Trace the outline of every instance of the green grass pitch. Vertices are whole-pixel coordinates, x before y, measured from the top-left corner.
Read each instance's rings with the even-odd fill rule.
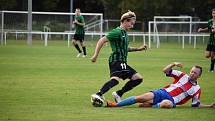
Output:
[[[12,41],[8,41],[7,46],[0,46],[0,121],[211,121],[215,120],[215,109],[194,109],[190,107],[191,102],[173,109],[165,109],[139,108],[135,105],[119,108],[96,108],[91,105],[90,99],[90,95],[94,93],[109,79],[108,58],[110,53],[110,49],[109,45],[103,47],[96,63],[91,63],[90,58],[94,50],[96,42],[92,41],[87,41],[87,48],[88,54],[87,58],[76,58],[76,50],[73,48],[67,48],[66,41],[53,41],[48,43],[48,47],[44,47],[42,42],[33,41],[33,46],[27,46],[25,41]],[[192,45],[187,44],[183,50],[180,44],[171,42],[173,43],[161,43],[161,48],[155,48],[149,49],[145,52],[129,53],[128,64],[135,68],[144,78],[144,82],[133,90],[125,94],[123,98],[133,95],[138,95],[154,89],[158,89],[161,88],[172,81],[172,79],[166,77],[162,72],[162,68],[174,61],[182,62],[184,66],[181,70],[188,73],[193,64],[200,64],[203,68],[203,72],[202,76],[199,80],[199,83],[202,89],[201,102],[205,104],[209,104],[215,100],[215,73],[209,73],[208,70],[210,61],[204,58],[204,54],[205,44],[198,44],[195,50]],[[111,92],[121,88],[126,81],[121,81],[120,84],[113,88],[107,93],[104,95],[106,99],[112,99]],[[141,45],[141,42],[130,42],[131,46],[137,46]]]

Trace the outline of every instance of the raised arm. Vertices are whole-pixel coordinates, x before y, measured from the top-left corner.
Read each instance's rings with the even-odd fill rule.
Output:
[[[183,65],[183,64],[178,62],[174,62],[170,64],[163,68],[163,72],[165,73],[169,73],[169,72],[173,67],[177,66],[178,67],[182,67]]]
[[[93,62],[96,62],[96,60],[99,54],[100,50],[104,44],[108,41],[106,37],[105,36],[101,38],[97,43],[94,54],[91,58],[92,63]]]
[[[147,45],[143,45],[138,48],[130,47],[128,48],[128,52],[132,52],[137,51],[147,50]]]

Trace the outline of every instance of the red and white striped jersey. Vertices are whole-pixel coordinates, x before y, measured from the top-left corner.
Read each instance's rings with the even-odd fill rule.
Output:
[[[180,71],[174,70],[172,70],[167,74],[166,75],[174,78],[174,82],[171,84],[164,87],[164,88],[173,98],[176,105],[180,105],[185,103],[190,99],[192,98],[192,106],[198,106],[200,103],[200,97],[201,91],[200,86],[196,83],[192,83],[188,75]]]

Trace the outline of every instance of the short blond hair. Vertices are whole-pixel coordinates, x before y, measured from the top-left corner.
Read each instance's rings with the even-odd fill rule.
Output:
[[[127,11],[129,12],[124,13],[121,17],[120,21],[123,22],[125,20],[131,19],[135,19],[136,21],[136,17],[135,13],[129,10]]]

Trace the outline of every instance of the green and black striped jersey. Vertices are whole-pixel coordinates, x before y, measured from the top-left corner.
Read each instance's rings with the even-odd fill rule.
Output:
[[[83,26],[76,24],[75,25],[75,34],[84,34],[85,30],[84,32],[84,26]],[[80,15],[81,16],[75,16],[75,20],[79,22],[80,23],[84,23],[84,17]]]
[[[107,38],[110,43],[111,49],[112,47],[112,52],[109,58],[109,63],[116,61],[118,61],[127,62],[128,50],[128,44],[129,44],[127,32],[119,27],[117,27],[107,34]]]
[[[208,44],[213,45],[215,45],[215,33],[211,33],[213,32],[210,30],[215,28],[215,21],[214,23],[213,19],[210,19],[208,22],[208,28],[210,32],[210,36],[209,39]]]

